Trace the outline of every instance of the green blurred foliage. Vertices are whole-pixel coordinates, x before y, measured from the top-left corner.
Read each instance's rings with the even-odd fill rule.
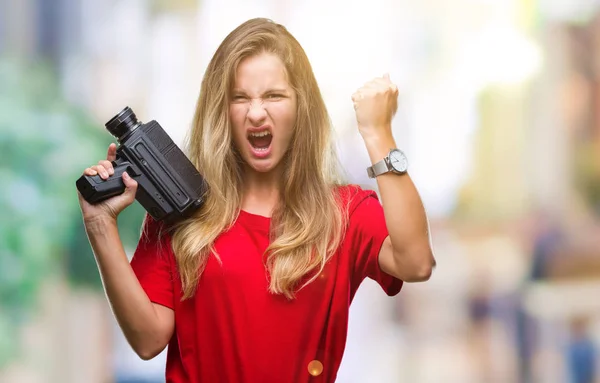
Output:
[[[50,65],[41,61],[33,63],[0,57],[0,184],[2,188],[0,195],[0,368],[19,352],[18,326],[35,315],[36,299],[42,282],[50,276],[67,275],[74,286],[101,290],[101,283],[93,255],[83,228],[75,184],[83,169],[105,157],[108,144],[114,140],[103,128],[102,122],[93,121],[84,111],[71,105],[61,97],[59,85]],[[120,216],[120,231],[125,247],[132,249],[138,241],[144,209],[136,202]]]
[[[598,144],[591,139],[579,144],[578,150],[575,153],[574,170],[576,186],[583,196],[585,200],[592,208],[596,214],[600,215],[600,148]]]
[[[201,6],[197,0],[150,0],[150,8],[155,15],[159,15],[168,12],[176,12],[178,11],[187,12],[196,10]]]

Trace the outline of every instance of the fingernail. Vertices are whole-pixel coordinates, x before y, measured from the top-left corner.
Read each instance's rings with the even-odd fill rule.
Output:
[[[108,178],[109,177],[108,173],[104,171],[104,172],[101,173],[102,177]]]
[[[125,179],[129,179],[130,178],[127,172],[125,172],[124,171],[123,176]]]

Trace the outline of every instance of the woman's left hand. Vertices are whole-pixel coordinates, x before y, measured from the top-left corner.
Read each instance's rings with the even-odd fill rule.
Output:
[[[352,95],[359,131],[364,139],[375,135],[379,136],[391,134],[391,121],[397,110],[398,89],[396,85],[391,82],[388,73],[383,76],[373,79],[360,88]]]

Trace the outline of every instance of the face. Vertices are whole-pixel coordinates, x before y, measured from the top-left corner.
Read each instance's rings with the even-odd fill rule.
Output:
[[[277,56],[267,53],[245,58],[238,66],[234,86],[232,90],[229,111],[234,143],[242,158],[250,171],[262,173],[269,173],[277,169],[290,144],[296,119],[296,95],[288,82],[285,67]]]

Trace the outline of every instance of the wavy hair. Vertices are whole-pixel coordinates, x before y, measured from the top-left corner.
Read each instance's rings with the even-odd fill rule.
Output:
[[[229,112],[230,95],[238,66],[245,58],[264,53],[274,54],[283,62],[290,85],[297,95],[297,117],[290,146],[283,159],[284,171],[281,181],[280,203],[274,210],[271,219],[270,236],[271,240],[264,257],[270,292],[292,299],[297,291],[314,280],[337,249],[342,241],[347,218],[337,190],[343,183],[340,166],[333,146],[331,121],[308,58],[298,41],[282,26],[268,19],[256,18],[241,24],[225,38],[210,61],[203,78],[192,127],[186,141],[186,149],[190,159],[207,181],[208,191],[203,205],[194,216],[179,223],[172,229],[172,244],[183,288],[183,300],[193,296],[198,282],[210,256],[218,256],[214,244],[219,235],[230,228],[238,217],[242,198],[242,165],[233,143]]]

